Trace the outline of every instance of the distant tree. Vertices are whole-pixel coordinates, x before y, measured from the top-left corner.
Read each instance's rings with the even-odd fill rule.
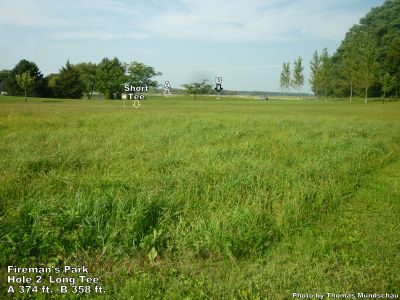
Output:
[[[27,92],[29,89],[29,88],[33,86],[34,82],[34,78],[30,75],[30,71],[27,71],[22,74],[17,74],[16,77],[16,81],[20,88],[24,90],[25,100],[26,103],[27,101]]]
[[[347,83],[350,90],[350,96],[349,101],[352,102],[353,94],[353,90],[359,74],[360,70],[360,64],[359,47],[356,34],[351,30],[347,35],[342,45],[343,51],[342,58],[340,66],[340,70],[342,75]]]
[[[324,97],[326,102],[329,88],[331,86],[332,80],[332,64],[327,48],[324,48],[321,54],[320,58],[321,64],[321,68],[319,74],[320,74],[321,86],[323,93],[324,91]]]
[[[162,73],[160,72],[156,72],[154,68],[138,62],[131,62],[130,64],[126,65],[127,79],[127,83],[134,86],[140,86],[157,87],[158,85],[157,81],[153,80],[152,78],[156,76],[162,75]]]
[[[294,61],[293,77],[291,80],[291,85],[292,85],[294,89],[298,89],[299,94],[300,92],[301,87],[304,85],[304,73],[303,75],[304,68],[302,64],[302,59],[303,58],[299,57]]]
[[[290,87],[291,81],[291,77],[290,62],[286,62],[288,63],[283,63],[283,66],[282,71],[280,77],[280,86],[286,93],[287,94]]]
[[[11,72],[10,70],[0,70],[0,92],[6,91],[7,89],[6,81]]]
[[[309,83],[310,81],[312,92],[313,90],[314,95],[318,96],[320,94],[321,86],[320,74],[321,68],[321,63],[320,58],[317,51],[315,51],[313,55],[311,62],[310,60],[310,65],[311,73]]]
[[[393,40],[391,45],[387,51],[384,63],[384,67],[389,74],[390,74],[393,79],[393,83],[392,94],[395,94],[396,98],[400,93],[400,37],[398,37]]]
[[[77,69],[67,61],[66,65],[61,68],[59,73],[55,80],[54,85],[55,83],[55,87],[56,96],[60,98],[79,99],[82,97],[84,90],[84,84],[80,76],[78,69]]]
[[[16,96],[20,95],[24,95],[24,91],[17,83],[16,79],[16,75],[20,75],[29,70],[30,76],[34,78],[34,82],[32,86],[30,91],[32,96],[45,97],[48,95],[47,84],[46,80],[44,79],[43,75],[36,64],[27,60],[23,59],[12,69],[9,75],[5,81],[6,88],[7,94]]]
[[[49,94],[50,97],[56,98],[57,96],[56,85],[56,81],[59,76],[59,74],[52,73],[48,75],[45,78],[47,82],[48,86]]]
[[[80,74],[80,76],[84,86],[84,93],[88,99],[92,99],[93,94],[94,92],[96,81],[96,73],[97,65],[94,63],[87,63],[83,62],[75,65],[74,66],[78,71]]]
[[[111,60],[109,58],[105,58],[98,64],[96,72],[96,89],[104,94],[106,99],[113,99],[120,98],[123,91],[124,85],[126,82],[125,69],[125,65],[116,57]]]
[[[376,42],[374,37],[370,34],[366,32],[361,32],[359,35],[359,45],[360,45],[359,49],[360,65],[359,70],[358,85],[360,88],[364,88],[365,94],[365,102],[369,101],[368,100],[368,90],[371,85],[375,82],[376,78],[376,73],[378,66],[376,59]]]
[[[394,88],[396,83],[395,78],[396,77],[391,76],[389,72],[386,72],[385,74],[380,77],[380,82],[382,86],[383,96],[384,99],[388,93]]]
[[[208,84],[206,79],[205,79],[201,82],[194,83],[188,84],[184,84],[182,85],[185,89],[188,94],[193,94],[195,98],[198,95],[206,94],[210,93],[212,87]]]
[[[330,59],[331,65],[331,69],[329,83],[329,89],[328,94],[329,94],[333,96],[342,98],[343,97],[347,96],[347,91],[349,88],[348,80],[346,80],[341,67],[340,63],[336,63],[334,55]]]

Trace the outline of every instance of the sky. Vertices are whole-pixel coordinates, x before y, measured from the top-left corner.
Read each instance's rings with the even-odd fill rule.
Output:
[[[180,89],[182,84],[206,79],[215,86],[215,77],[222,77],[222,87],[229,90],[262,91],[280,91],[279,80],[283,62],[292,62],[299,56],[303,59],[305,82],[302,92],[310,92],[309,75],[309,62],[314,50],[320,51],[326,47],[331,54],[337,49],[349,28],[374,7],[382,5],[385,0],[176,0],[68,0],[0,0],[0,69],[11,69],[22,59],[27,59],[36,63],[44,75],[57,72],[68,60],[72,63],[87,62],[99,62],[105,57],[117,57],[125,63],[136,61],[152,66],[163,75],[156,78],[159,83],[169,80],[172,86]]]

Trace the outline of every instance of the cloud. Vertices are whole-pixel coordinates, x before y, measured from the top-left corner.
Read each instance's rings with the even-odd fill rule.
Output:
[[[148,36],[146,34],[134,33],[121,33],[112,31],[90,30],[77,30],[75,31],[59,31],[48,34],[48,37],[53,40],[96,40],[105,41],[110,40],[125,39],[125,40],[129,39],[136,40],[144,39]]]
[[[245,1],[239,0],[224,1],[204,0],[200,1],[194,0],[181,0],[182,9],[170,12],[159,13],[147,20],[142,20],[139,24],[142,30],[150,31],[153,35],[168,38],[188,38],[217,41],[276,41],[297,39],[302,34],[306,36],[336,40],[341,39],[352,24],[357,22],[361,14],[345,11],[344,8],[332,10],[332,0],[317,4],[313,1],[308,0],[296,1],[271,1],[249,0]]]
[[[73,0],[69,2],[75,2],[77,5],[81,5],[88,9],[95,11],[102,11],[108,14],[112,14],[123,15],[127,16],[131,18],[139,16],[144,6],[137,3],[136,4],[131,2],[125,3],[127,2],[116,0]]]
[[[365,11],[350,10],[349,7],[362,7],[362,0],[327,0],[323,1],[307,0],[177,0],[148,0],[144,1],[110,0],[72,0],[64,2],[45,0],[40,1],[28,0],[12,1],[0,0],[1,13],[0,24],[11,26],[49,28],[48,38],[55,40],[86,39],[104,40],[117,39],[141,39],[148,38],[187,39],[211,41],[235,41],[239,42],[256,41],[287,41],[310,38],[320,38],[338,41],[342,39],[346,31],[364,15]]]
[[[47,3],[44,0],[40,5],[37,1],[31,0],[24,0],[14,1],[0,0],[0,5],[1,9],[0,14],[0,24],[4,26],[28,27],[31,28],[56,28],[70,26],[71,22],[66,19],[62,19],[53,17],[46,12],[43,8],[43,3]]]

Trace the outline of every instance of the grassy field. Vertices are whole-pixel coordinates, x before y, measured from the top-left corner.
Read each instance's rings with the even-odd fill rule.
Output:
[[[400,293],[400,102],[381,103],[378,99],[369,103],[340,101],[267,101],[225,98],[221,101],[206,97],[151,98],[142,102],[141,109],[123,108],[122,101],[103,101],[30,99],[26,105],[22,98],[0,97],[0,256],[2,297],[10,284],[5,284],[6,266],[32,267],[47,266],[87,266],[92,277],[99,277],[106,294],[90,294],[108,299],[292,299],[292,293]],[[62,297],[73,299],[79,296],[69,293]],[[32,298],[46,298],[45,294],[37,293]],[[55,291],[52,297],[61,298]]]

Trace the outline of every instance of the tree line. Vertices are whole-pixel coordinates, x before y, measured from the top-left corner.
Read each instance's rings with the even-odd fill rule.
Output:
[[[367,101],[369,95],[376,97],[398,97],[400,92],[400,0],[387,0],[382,6],[374,8],[363,18],[349,30],[337,51],[330,56],[326,48],[319,53],[315,51],[310,62],[310,76],[309,80],[313,93],[318,97],[349,97],[350,103],[355,95],[362,97]],[[300,57],[295,62],[292,77],[289,62],[283,63],[280,81],[281,88],[286,91],[291,87],[300,89],[304,82],[300,79],[303,71]]]
[[[136,86],[145,86],[157,88],[159,83],[153,78],[162,74],[161,72],[156,72],[154,68],[138,62],[124,63],[115,57],[114,59],[105,58],[99,63],[84,62],[76,64],[72,64],[68,61],[58,72],[44,76],[36,64],[33,62],[23,59],[11,70],[4,70],[0,71],[0,91],[6,91],[8,95],[17,96],[21,96],[25,95],[25,101],[27,101],[27,95],[37,97],[71,99],[79,99],[84,96],[88,99],[93,99],[95,92],[99,92],[104,95],[104,99],[121,99],[125,84]],[[197,95],[212,94],[213,92],[212,86],[205,81],[182,85],[187,94]]]
[[[84,96],[92,100],[95,91],[102,93],[106,99],[120,99],[123,91],[124,84],[128,84],[136,86],[141,86],[158,87],[157,82],[153,78],[162,74],[151,67],[139,62],[123,63],[117,58],[110,59],[106,57],[99,63],[84,62],[76,64],[72,64],[68,61],[58,72],[44,76],[38,67],[35,63],[24,59],[19,62],[12,70],[6,70],[0,71],[0,91],[6,91],[8,95],[18,96],[25,95],[25,101],[27,94],[37,97],[79,99]]]
[[[152,78],[163,74],[160,72],[156,72],[154,68],[138,62],[124,63],[115,57],[114,59],[105,58],[99,63],[84,62],[76,64],[72,64],[68,61],[58,72],[44,76],[36,64],[33,62],[23,59],[11,70],[4,70],[0,71],[0,91],[6,91],[8,95],[17,96],[25,95],[25,102],[28,96],[51,98],[79,99],[84,96],[88,99],[92,99],[95,92],[100,92],[107,99],[121,99],[125,84],[136,86],[145,86],[157,88],[159,86],[157,81]],[[211,85],[207,83],[208,80],[204,79],[204,81],[181,85],[185,90],[186,94],[198,95],[211,94],[214,92]]]

